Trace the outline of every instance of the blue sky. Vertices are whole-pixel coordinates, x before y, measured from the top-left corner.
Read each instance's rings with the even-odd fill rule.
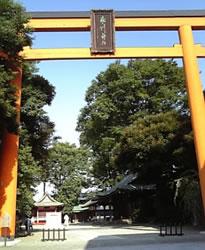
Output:
[[[30,11],[41,11],[39,10],[48,11],[56,11],[65,10],[69,11],[80,10],[87,10],[101,8],[111,8],[117,10],[153,10],[162,9],[160,10],[167,9],[198,9],[205,8],[205,0],[171,0],[173,1],[165,0],[125,0],[127,1],[121,0],[20,0],[19,2],[23,3],[26,8]]]
[[[112,60],[74,60],[70,61],[45,61],[38,64],[40,74],[49,80],[56,88],[56,96],[51,107],[46,108],[51,119],[56,125],[56,133],[66,141],[78,144],[78,135],[75,131],[76,123],[80,108],[84,106],[84,96],[86,90],[98,73],[106,69]],[[23,4],[27,11],[85,11],[93,9],[135,10],[162,10],[205,9],[205,0],[174,0],[170,1],[166,0],[83,0],[22,0],[18,2]],[[177,32],[118,32],[116,35],[116,43],[118,47],[145,46],[171,46],[175,43],[179,43]],[[81,33],[34,33],[35,39],[33,43],[33,47],[41,48],[64,47],[90,47],[90,36],[89,32]],[[201,43],[205,46],[205,32],[194,32],[195,43]],[[204,81],[204,60],[199,60],[203,83]]]

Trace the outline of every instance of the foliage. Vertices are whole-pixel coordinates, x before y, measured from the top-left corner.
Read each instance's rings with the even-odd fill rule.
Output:
[[[15,103],[15,87],[10,84],[11,80],[15,77],[15,72],[12,72],[13,67],[17,66],[19,62],[20,58],[18,54],[23,48],[23,46],[27,46],[31,44],[30,28],[25,25],[29,21],[28,17],[25,13],[24,8],[20,4],[16,3],[12,0],[0,0],[0,53],[4,53],[6,56],[0,58],[0,117],[1,121],[0,130],[0,143],[1,145],[2,135],[5,128],[11,132],[17,132],[16,116]]]
[[[82,110],[78,122],[77,130],[81,132],[81,143],[90,147],[93,151],[95,159],[95,173],[99,176],[104,176],[115,177],[119,169],[113,162],[113,151],[115,147],[119,148],[117,144],[121,142],[123,145],[123,136],[126,132],[126,128],[138,123],[138,119],[148,119],[147,124],[149,120],[157,114],[161,113],[161,124],[163,124],[163,113],[174,111],[182,114],[186,114],[187,110],[185,105],[186,99],[185,89],[183,83],[183,74],[182,69],[178,67],[176,63],[172,61],[156,60],[138,60],[136,61],[130,61],[127,66],[122,65],[118,62],[111,64],[107,70],[99,74],[87,91],[86,96],[86,105]],[[151,131],[155,131],[155,135],[156,133],[157,127]]]
[[[9,130],[11,132],[16,132],[17,130],[16,118],[15,101],[16,100],[15,95],[15,90],[14,86],[11,85],[10,82],[13,78],[11,71],[3,59],[0,59],[0,118],[1,122],[0,127],[0,145],[3,132],[5,128]]]
[[[23,143],[31,145],[33,156],[37,159],[43,164],[44,160],[47,156],[47,151],[49,146],[51,142],[51,136],[54,131],[54,124],[50,120],[43,108],[45,105],[50,105],[54,97],[55,93],[55,89],[46,79],[41,76],[32,73],[33,70],[35,73],[35,68],[30,66],[29,64],[25,64],[24,67],[23,85],[22,94],[21,124],[22,130],[22,135],[27,139]],[[28,71],[31,70],[31,72]]]
[[[61,187],[59,187],[57,192],[54,197],[59,201],[64,203],[64,207],[63,212],[66,213],[70,214],[71,213],[74,206],[78,204],[78,198],[80,194],[82,187],[82,179],[80,176],[71,174],[65,181]]]
[[[41,76],[35,74],[36,70],[35,65],[28,63],[24,63],[23,72],[22,100],[21,117],[20,141],[19,160],[18,183],[18,194],[17,205],[18,213],[22,216],[30,214],[34,203],[33,198],[35,191],[34,189],[39,182],[46,179],[47,167],[46,163],[48,155],[48,148],[50,144],[54,130],[54,124],[49,119],[46,113],[43,109],[45,105],[49,105],[54,97],[55,91],[53,86],[45,79]]]
[[[2,51],[8,55],[10,57],[18,57],[18,52],[22,51],[23,47],[31,45],[31,38],[30,34],[31,30],[26,24],[28,23],[29,19],[30,18],[26,15],[25,10],[21,5],[12,0],[0,0],[0,24],[1,22],[0,29],[0,51]]]
[[[48,161],[49,169],[50,181],[54,186],[55,192],[54,190],[54,195],[57,200],[64,203],[64,212],[71,213],[73,206],[77,204],[78,199],[81,189],[86,186],[86,181],[88,177],[90,164],[89,159],[89,153],[86,149],[82,148],[76,148],[74,144],[56,142],[50,150],[49,155],[49,163]]]
[[[33,200],[34,189],[35,185],[39,182],[40,173],[39,169],[38,162],[34,160],[34,159],[31,152],[31,147],[27,146],[20,145],[19,152],[19,162],[18,183],[18,190],[17,195],[18,193],[17,206],[17,211],[18,215],[22,218],[26,216],[30,216],[34,201]]]
[[[140,171],[143,167],[142,171],[147,173],[146,179],[150,176],[150,182],[156,180],[155,176],[158,176],[160,171],[168,172],[170,167],[173,167],[167,159],[167,153],[171,146],[170,144],[174,137],[176,132],[179,127],[179,123],[177,115],[175,112],[167,112],[165,113],[161,113],[154,115],[147,115],[134,121],[133,124],[125,128],[122,135],[120,143],[114,147],[114,151],[116,160],[116,164],[123,170],[129,169],[135,172]],[[149,171],[145,171],[148,166]]]

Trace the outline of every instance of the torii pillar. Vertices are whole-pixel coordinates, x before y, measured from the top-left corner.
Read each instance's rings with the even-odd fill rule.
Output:
[[[199,69],[194,47],[194,41],[192,31],[192,27],[189,25],[183,25],[179,28],[179,32],[180,40],[182,45],[183,55],[184,69],[186,80],[186,84],[188,95],[189,105],[191,113],[192,129],[193,127],[195,148],[198,165],[198,169],[201,191],[202,199],[203,203],[204,213],[205,215],[205,104],[202,85],[199,72]]]
[[[17,181],[18,154],[19,142],[19,135],[9,133],[6,131],[4,135],[3,140],[0,158],[0,237],[5,235],[5,231],[11,239],[15,237],[16,210]],[[11,83],[15,85],[16,89],[16,102],[17,118],[17,122],[21,121],[20,120],[20,116],[21,94],[22,70],[20,67],[14,67],[12,69],[15,75],[15,77]],[[1,226],[5,226],[5,223],[9,225],[6,229]]]

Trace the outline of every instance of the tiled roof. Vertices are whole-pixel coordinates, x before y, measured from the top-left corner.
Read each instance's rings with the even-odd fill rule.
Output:
[[[154,190],[156,189],[156,185],[154,184],[144,185],[146,184],[138,184],[136,181],[138,175],[136,174],[130,174],[126,176],[119,182],[113,187],[110,189],[106,191],[98,193],[97,196],[98,198],[103,197],[111,195],[119,191],[139,191],[150,190]]]
[[[88,207],[83,207],[80,205],[76,205],[78,206],[74,206],[72,210],[72,212],[77,213],[79,213],[85,211],[89,209]]]
[[[43,196],[38,202],[37,202],[33,204],[37,207],[41,207],[56,206],[63,206],[64,204],[57,201],[53,198],[47,193],[46,192]]]

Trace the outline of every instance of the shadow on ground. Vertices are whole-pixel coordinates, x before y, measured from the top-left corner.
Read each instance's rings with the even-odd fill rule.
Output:
[[[138,228],[124,227],[124,229],[136,230],[137,234],[122,234],[104,235],[100,235],[97,237],[88,241],[86,246],[83,250],[89,250],[94,249],[101,250],[105,249],[120,250],[128,249],[132,250],[137,249],[143,250],[152,249],[156,250],[167,249],[173,250],[176,249],[189,249],[193,250],[197,249],[205,249],[205,234],[200,234],[200,232],[195,230],[191,231],[186,231],[185,229],[185,234],[181,236],[168,236],[160,237],[158,232],[152,233],[148,232],[154,229],[148,228],[144,229]],[[200,247],[203,246],[203,248]]]

